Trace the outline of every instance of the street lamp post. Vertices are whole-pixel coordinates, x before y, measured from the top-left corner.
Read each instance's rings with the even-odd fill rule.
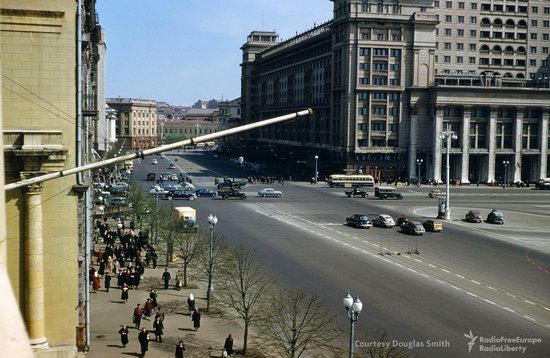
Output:
[[[417,177],[419,187],[421,183],[421,178],[420,169],[422,162],[423,164],[423,159],[416,159],[418,169],[417,172]]]
[[[212,292],[212,287],[213,265],[213,238],[214,228],[218,221],[218,219],[215,214],[213,216],[211,213],[208,217],[208,221],[210,230],[209,251],[209,273],[208,277],[207,300],[207,312],[209,311],[210,301],[211,296]]]
[[[504,183],[503,188],[506,188],[507,184],[507,168],[510,163],[508,160],[505,160],[502,162],[504,166]]]
[[[155,187],[156,204],[156,208],[155,227],[155,241],[153,242],[157,243],[158,241],[158,231],[159,211],[159,194],[161,190],[161,187],[157,184]]]
[[[354,329],[355,323],[358,319],[360,312],[361,314],[363,304],[357,296],[354,302],[352,297],[348,291],[346,296],[344,297],[343,302],[344,306],[346,309],[348,317],[350,320],[350,330],[349,353],[349,358],[353,358],[354,338]]]
[[[318,179],[318,159],[319,159],[318,155],[316,155],[314,156],[315,162],[315,174],[314,179],[315,177],[315,183],[317,183]]]
[[[446,140],[446,192],[445,209],[444,220],[451,220],[450,213],[450,162],[449,155],[450,157],[451,139],[455,140],[459,137],[457,135],[454,131],[444,131],[440,133],[440,137],[442,140]]]

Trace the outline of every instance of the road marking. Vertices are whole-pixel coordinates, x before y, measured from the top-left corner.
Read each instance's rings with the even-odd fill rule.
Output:
[[[533,318],[529,316],[525,315],[522,316],[529,320],[536,322],[537,321]]]
[[[493,290],[497,291],[495,290],[498,290],[490,286],[486,286],[486,288]]]
[[[422,262],[424,261],[417,259],[413,259],[417,262],[423,263]]]
[[[527,303],[533,305],[537,305],[533,302],[528,300],[523,299],[523,301]]]
[[[550,311],[550,308],[546,307],[543,307],[545,310]]]
[[[511,297],[517,298],[517,296],[509,293],[507,293],[505,294]]]
[[[359,238],[354,236],[355,237],[351,237],[354,239],[359,240]],[[368,242],[368,241],[367,240],[367,242]]]
[[[472,282],[479,285],[482,284],[480,282],[473,280],[469,280]]]
[[[434,268],[438,267],[432,264],[427,264],[431,267]]]
[[[461,275],[457,274],[454,274],[458,277],[464,279],[465,277]]]
[[[467,294],[473,297],[477,297],[476,298],[478,297],[476,294],[466,291]]]
[[[404,257],[409,258],[410,258],[412,257],[408,255],[404,255]]]
[[[380,246],[374,243],[373,244],[374,246],[378,247]]]
[[[492,301],[487,299],[484,299],[484,301],[493,305],[495,305],[495,302]]]
[[[448,273],[450,273],[450,271],[442,268],[441,271]]]
[[[344,233],[345,236],[350,237],[350,236],[351,235],[347,234]]]
[[[412,272],[415,272],[416,274],[417,271],[411,268],[408,268],[406,269]]]
[[[501,306],[502,308],[510,312],[515,313],[515,311],[514,310],[504,306]]]
[[[421,273],[421,277],[422,276],[426,278],[430,278],[429,277],[427,274]]]
[[[456,290],[461,291],[462,291],[462,289],[456,286],[452,285],[450,286]]]
[[[336,233],[341,234],[342,234],[340,231],[336,230]]]

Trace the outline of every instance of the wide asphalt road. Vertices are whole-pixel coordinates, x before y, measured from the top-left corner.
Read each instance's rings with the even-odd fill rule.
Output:
[[[285,182],[284,187],[278,184],[270,185],[283,193],[283,198],[259,198],[256,191],[269,185],[254,184],[246,185],[247,201],[198,198],[195,202],[173,201],[171,205],[196,207],[201,226],[207,226],[206,218],[210,212],[220,218],[215,230],[233,244],[242,243],[257,250],[258,258],[269,269],[282,285],[302,287],[307,292],[321,296],[340,318],[339,325],[347,331],[349,324],[341,302],[347,291],[360,297],[365,306],[357,323],[356,340],[368,343],[365,335],[377,329],[384,329],[390,338],[412,346],[411,353],[421,357],[548,357],[550,352],[550,217],[548,213],[550,194],[526,189],[476,188],[453,188],[452,203],[453,221],[445,224],[443,233],[427,233],[421,237],[406,236],[395,229],[356,229],[342,225],[346,217],[354,213],[404,215],[422,220],[435,216],[437,200],[426,198],[430,188],[405,187],[400,189],[406,199],[399,201],[380,201],[373,198],[346,198],[342,189],[332,189],[320,184]],[[213,177],[257,175],[207,153],[174,152],[160,158],[158,166],[151,165],[152,157],[135,166],[134,179],[142,181],[148,172],[167,172],[169,160],[174,163],[190,177],[196,186],[214,188]],[[493,206],[503,211],[507,221],[504,226],[465,223],[461,220],[469,209],[479,209],[485,217]],[[542,343],[530,344],[511,341],[479,342],[493,337],[510,339],[519,337],[541,339]],[[470,354],[468,348],[470,330],[477,337]],[[526,348],[524,353],[508,350]],[[493,351],[479,351],[482,346]],[[433,342],[441,348],[429,347]]]

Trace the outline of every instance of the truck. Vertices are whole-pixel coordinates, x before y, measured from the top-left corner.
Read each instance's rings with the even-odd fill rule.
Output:
[[[224,179],[215,179],[215,185],[216,185],[218,189],[226,188],[230,188],[239,189],[243,187],[247,184],[247,180],[240,180],[233,178],[231,179],[227,177],[222,178]]]
[[[199,226],[196,221],[196,210],[191,207],[175,207],[174,210],[176,211],[178,218],[180,218],[184,226],[184,232],[195,232],[198,230]]]
[[[246,194],[233,187],[223,187],[218,189],[218,191],[217,195],[225,200],[229,199],[230,198],[239,198],[242,200],[246,199]]]
[[[375,188],[375,196],[380,199],[382,200],[391,199],[395,199],[399,200],[403,199],[402,194],[398,193],[394,187],[386,186],[378,186],[376,187]]]
[[[346,190],[345,193],[346,196],[352,198],[350,197],[360,196],[364,198],[366,198],[368,195],[367,191],[363,189],[357,188],[359,187],[355,187],[351,190]]]

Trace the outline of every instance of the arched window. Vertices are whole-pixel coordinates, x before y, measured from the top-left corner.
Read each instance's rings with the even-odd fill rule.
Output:
[[[510,19],[508,19],[505,24],[506,24],[506,26],[510,27],[514,27],[515,25],[515,24],[514,20]]]
[[[514,51],[513,47],[512,46],[508,46],[505,48],[505,52],[509,54],[513,53]]]
[[[487,18],[483,18],[481,21],[481,25],[484,26],[489,26],[490,24],[490,20]]]
[[[506,78],[513,78],[513,75],[512,74],[508,72],[509,73],[505,73],[503,77]]]
[[[527,23],[523,20],[520,20],[517,25],[517,26],[521,28],[525,28],[527,27]]]
[[[488,45],[482,45],[480,48],[480,52],[489,52],[490,49],[489,49]]]
[[[516,78],[525,78],[523,74],[522,73],[518,73],[516,76]]]
[[[524,54],[526,53],[525,47],[522,46],[518,47],[517,52],[517,53]]]
[[[500,77],[501,76],[499,72],[494,72],[493,75],[493,77]]]
[[[502,52],[502,48],[499,46],[497,45],[493,47],[492,51],[495,52],[499,53]]]
[[[494,20],[493,23],[494,26],[502,26],[503,24],[502,20],[497,18],[497,19]]]

